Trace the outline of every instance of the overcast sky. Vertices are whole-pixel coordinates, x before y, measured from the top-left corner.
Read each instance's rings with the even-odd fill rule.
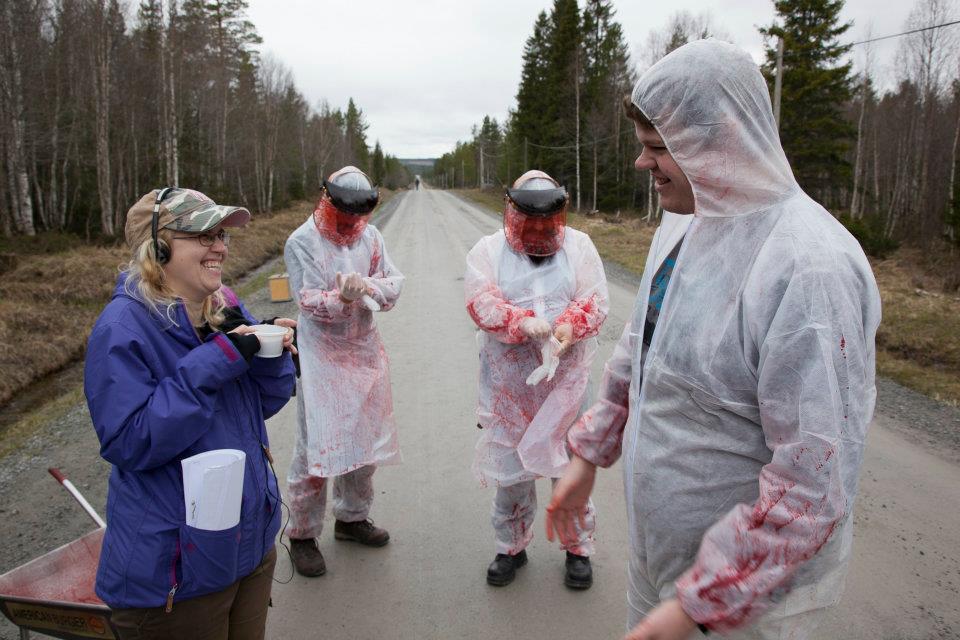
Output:
[[[520,76],[522,51],[538,13],[551,7],[551,0],[336,0],[250,0],[249,16],[263,38],[262,53],[272,53],[293,71],[297,87],[313,105],[325,98],[333,107],[344,107],[351,96],[367,116],[369,145],[378,139],[386,152],[402,158],[436,157],[450,150],[457,140],[469,139],[470,127],[488,114],[502,121],[513,104]],[[763,44],[756,27],[773,22],[772,0],[674,0],[667,2],[615,1],[616,12],[632,54],[644,44],[651,29],[663,30],[673,11],[710,12],[713,24],[761,61]],[[854,22],[847,41],[865,40],[869,28],[876,37],[901,31],[914,0],[847,0],[843,17]],[[874,44],[880,73],[892,78],[897,38]]]

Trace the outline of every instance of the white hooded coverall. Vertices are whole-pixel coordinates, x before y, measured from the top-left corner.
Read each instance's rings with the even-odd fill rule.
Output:
[[[856,240],[828,212],[799,189],[781,147],[765,82],[749,55],[732,45],[711,40],[685,44],[649,69],[636,84],[632,100],[654,125],[692,186],[696,202],[694,216],[666,216],[652,243],[633,316],[607,365],[597,401],[569,432],[570,450],[596,464],[609,467],[622,453],[630,539],[628,599],[630,627],[661,600],[675,596],[692,619],[722,633],[739,632],[737,637],[804,638],[815,625],[823,608],[838,602],[851,549],[853,508],[866,431],[875,406],[875,335],[880,319],[880,297],[868,262]],[[641,348],[650,278],[679,239],[684,238],[648,353]]]
[[[319,537],[326,504],[326,478],[334,477],[334,517],[349,523],[366,519],[373,498],[372,477],[376,465],[398,464],[401,460],[397,431],[394,419],[387,357],[371,312],[360,300],[347,304],[340,299],[335,274],[360,273],[382,311],[391,310],[400,294],[404,278],[389,259],[381,233],[369,223],[358,240],[348,246],[337,245],[320,234],[312,216],[289,237],[283,250],[291,288],[299,303],[298,344],[302,372],[297,395],[299,432],[288,477],[288,493],[291,503],[290,538]]]
[[[608,295],[602,262],[587,234],[567,227],[560,251],[539,264],[510,248],[502,230],[481,239],[468,253],[465,288],[467,310],[479,328],[480,374],[477,416],[482,432],[477,446],[473,470],[481,484],[498,486],[492,517],[497,539],[497,553],[515,554],[524,549],[532,538],[536,499],[534,481],[539,477],[559,478],[569,462],[565,436],[587,401],[590,366],[598,348],[596,336],[609,310]],[[565,322],[573,326],[575,343],[562,357],[553,379],[529,387],[525,380],[541,363],[541,344],[528,339],[520,330],[520,322],[534,315],[547,321],[554,329]],[[588,556],[593,552],[593,511],[592,503],[578,543],[566,548],[574,554]]]

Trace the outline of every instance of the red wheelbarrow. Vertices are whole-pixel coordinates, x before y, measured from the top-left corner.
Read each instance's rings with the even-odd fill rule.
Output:
[[[56,469],[49,469],[50,473],[73,495],[98,525],[98,529],[0,576],[0,610],[15,625],[19,627],[21,640],[29,639],[31,631],[66,640],[78,640],[92,638],[118,638],[110,621],[111,611],[94,593],[94,584],[104,532],[104,523],[75,487]]]

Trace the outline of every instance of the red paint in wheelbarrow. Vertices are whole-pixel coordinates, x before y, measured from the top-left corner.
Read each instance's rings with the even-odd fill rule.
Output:
[[[21,628],[21,637],[27,637],[22,630],[31,630],[66,640],[84,640],[90,638],[118,638],[110,622],[110,609],[95,595],[94,584],[104,530],[98,529],[0,576],[0,610],[16,625]]]

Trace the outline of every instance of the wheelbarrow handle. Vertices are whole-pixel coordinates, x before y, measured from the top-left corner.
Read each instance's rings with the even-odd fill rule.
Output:
[[[100,528],[106,528],[106,523],[73,484],[58,468],[48,468],[49,473],[72,495],[86,512]]]

